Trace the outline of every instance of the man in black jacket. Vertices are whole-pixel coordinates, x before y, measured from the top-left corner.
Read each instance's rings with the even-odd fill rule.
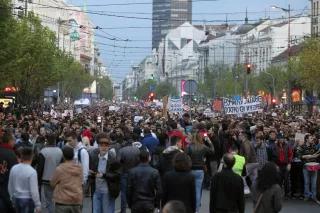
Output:
[[[177,153],[183,152],[181,149],[182,145],[181,142],[181,138],[177,136],[172,136],[170,139],[170,146],[165,149],[160,156],[159,164],[158,168],[161,176],[162,177],[168,172],[173,170],[173,159]]]
[[[100,213],[115,213],[115,200],[118,196],[120,192],[120,170],[121,166],[119,161],[117,159],[116,152],[114,148],[110,148],[111,140],[106,133],[99,133],[96,138],[99,148],[92,151],[91,155],[90,165],[91,179],[93,179],[93,192],[94,190],[93,199],[93,212]]]
[[[16,164],[17,164],[17,159],[15,154],[13,150],[14,142],[14,141],[13,137],[11,133],[7,131],[5,131],[1,137],[0,146],[0,211],[1,213],[14,212],[10,199],[10,196],[8,192],[8,188],[9,174],[12,167]]]
[[[235,163],[235,157],[231,154],[225,154],[223,158],[224,168],[221,172],[215,175],[212,181],[212,186],[210,192],[210,213],[244,213],[245,204],[244,197],[244,186],[242,178],[238,175],[233,172],[232,168]]]
[[[144,150],[141,150],[140,155],[140,164],[136,167],[130,170],[129,172],[127,190],[127,199],[128,205],[132,213],[153,213],[155,208],[160,208],[160,199],[162,192],[160,177],[158,171],[150,166],[149,163],[150,156],[148,152]]]

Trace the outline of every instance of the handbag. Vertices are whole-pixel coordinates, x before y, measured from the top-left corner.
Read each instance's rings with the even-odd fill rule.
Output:
[[[253,213],[257,213],[258,207],[260,206],[263,195],[263,193],[261,194],[260,195],[255,206]]]

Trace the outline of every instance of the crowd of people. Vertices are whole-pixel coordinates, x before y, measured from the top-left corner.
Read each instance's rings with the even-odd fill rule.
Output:
[[[230,212],[245,213],[245,198],[252,199],[254,212],[280,212],[283,199],[300,199],[308,202],[313,201],[319,204],[320,188],[319,168],[320,156],[320,117],[316,116],[307,118],[287,114],[281,111],[267,112],[238,116],[220,115],[210,119],[200,112],[186,113],[182,115],[171,114],[159,109],[138,106],[122,105],[115,111],[109,111],[109,104],[105,103],[83,109],[78,114],[56,117],[37,109],[26,110],[22,112],[0,110],[0,213],[14,212],[21,213],[42,212],[73,213],[82,212],[85,198],[89,196],[92,200],[91,210],[95,213],[115,213],[115,201],[119,196],[121,200],[121,213],[125,213],[128,208],[134,213],[150,213],[156,210],[166,213],[193,213],[201,211],[202,190],[210,190],[209,213]]]

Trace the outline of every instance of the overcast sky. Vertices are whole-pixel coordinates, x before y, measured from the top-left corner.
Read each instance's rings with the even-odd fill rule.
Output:
[[[102,59],[104,63],[111,72],[114,81],[121,82],[129,71],[131,66],[137,64],[147,55],[151,55],[151,42],[152,36],[151,32],[152,22],[152,0],[87,0],[87,8],[88,13],[98,13],[103,15],[89,14],[95,26],[108,29],[96,30],[96,40],[99,44],[102,54]],[[271,8],[271,4],[286,8],[290,3],[294,14],[300,13],[305,8],[310,9],[310,0],[215,0],[193,0],[193,23],[202,24],[206,22],[208,24],[219,24],[219,20],[225,20],[227,16],[231,23],[243,23],[246,8],[248,8],[248,16],[249,20],[255,20],[265,17],[281,17],[286,15],[283,11]],[[86,0],[72,0],[71,2],[76,5],[82,5]],[[133,18],[126,18],[116,17],[113,15],[120,16],[129,16]],[[133,17],[140,17],[146,19],[137,19]],[[121,29],[110,29],[111,28],[123,28]],[[111,40],[116,37],[117,41]],[[111,4],[122,4],[120,5],[109,5]],[[140,27],[138,28],[127,28],[129,27]],[[138,4],[129,4],[131,3],[140,3]]]

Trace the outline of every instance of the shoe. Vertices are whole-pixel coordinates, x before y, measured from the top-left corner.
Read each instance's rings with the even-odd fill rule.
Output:
[[[316,204],[320,205],[320,201],[315,198],[313,200]]]
[[[303,201],[304,200],[305,201],[309,201],[310,198],[308,197],[304,197]]]

